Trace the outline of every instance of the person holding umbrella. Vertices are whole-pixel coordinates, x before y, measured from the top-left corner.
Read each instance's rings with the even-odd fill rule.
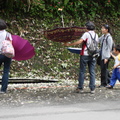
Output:
[[[12,38],[10,33],[8,34],[9,33],[5,30],[7,27],[7,26],[4,20],[0,19],[0,65],[1,67],[2,63],[4,64],[3,71],[2,81],[0,94],[5,93],[6,93],[8,85],[9,74],[11,62],[11,58],[6,57],[6,56],[1,54],[2,44],[2,43],[6,38],[6,36],[9,37],[9,40],[12,41]]]
[[[77,93],[82,93],[83,91],[83,87],[85,75],[86,66],[88,65],[90,76],[90,81],[89,85],[90,91],[93,95],[95,92],[95,70],[96,60],[93,56],[89,55],[87,45],[88,44],[89,46],[92,40],[91,35],[94,39],[95,37],[95,41],[98,42],[98,36],[95,32],[94,29],[95,31],[95,26],[93,22],[89,21],[85,24],[87,31],[88,32],[85,32],[79,40],[73,43],[64,43],[64,46],[70,46],[75,45],[82,44],[82,50],[80,54],[80,70],[78,82],[79,82],[78,85],[77,89],[76,90]]]
[[[6,93],[8,85],[9,74],[11,61],[11,58],[6,57],[6,56],[2,54],[2,44],[5,39],[10,40],[14,49],[15,54],[14,55],[12,58],[13,59],[19,61],[23,60],[27,60],[31,58],[35,55],[35,51],[33,46],[31,45],[29,41],[24,39],[17,35],[12,35],[6,31],[7,25],[4,20],[0,19],[0,64],[1,66],[3,62],[4,64],[4,66],[2,80],[2,85],[0,93]]]

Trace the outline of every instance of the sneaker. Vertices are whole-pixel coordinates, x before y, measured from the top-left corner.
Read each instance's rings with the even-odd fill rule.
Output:
[[[80,89],[78,88],[74,91],[77,93],[83,93],[83,89]]]
[[[113,86],[109,85],[107,85],[106,88],[111,89],[113,89]]]
[[[91,94],[95,94],[95,90],[91,90],[90,94],[91,92]]]
[[[7,92],[1,91],[0,90],[0,94],[5,94]]]

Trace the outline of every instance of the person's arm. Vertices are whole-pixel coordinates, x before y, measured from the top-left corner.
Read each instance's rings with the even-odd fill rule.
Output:
[[[110,53],[113,58],[115,59],[117,57],[111,53]]]
[[[119,65],[120,67],[120,63],[113,67],[114,69],[118,67]]]
[[[81,44],[83,41],[83,39],[81,39],[73,43],[65,43],[62,45],[67,46],[71,46]]]
[[[105,65],[108,61],[108,59],[104,59],[104,63]],[[117,57],[111,53],[110,53],[113,58],[115,59]]]

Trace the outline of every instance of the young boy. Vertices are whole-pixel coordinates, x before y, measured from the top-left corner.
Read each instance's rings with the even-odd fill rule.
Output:
[[[113,88],[117,80],[119,80],[120,82],[120,45],[116,45],[113,51],[117,56],[114,56],[111,52],[112,57],[115,59],[115,63],[113,69],[114,67],[113,71],[112,76],[110,80],[110,84],[107,86],[106,87],[106,88],[111,89]]]

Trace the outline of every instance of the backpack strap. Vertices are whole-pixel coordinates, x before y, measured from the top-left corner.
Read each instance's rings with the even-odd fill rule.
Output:
[[[94,37],[93,39],[92,35],[88,32],[90,34],[91,40],[95,43],[97,43],[96,39],[95,41],[96,36],[96,32]],[[85,43],[88,51],[90,52],[90,50],[87,44],[87,40],[86,43]],[[97,50],[97,45],[95,47]]]
[[[96,32],[94,37],[93,39],[92,35],[88,32],[89,33],[92,40],[95,40],[93,41],[97,43],[96,39],[95,41],[96,36]],[[87,43],[86,41],[86,46],[89,51],[88,45],[87,47]],[[97,46],[96,47],[97,49]]]
[[[106,43],[108,46],[108,37],[111,35],[108,35],[106,39]]]
[[[105,36],[104,38],[101,45],[101,49],[102,49],[104,40],[105,40]],[[108,44],[107,40],[110,35],[109,34],[106,38],[106,43]]]
[[[91,38],[91,39],[95,41],[96,36],[96,32],[94,37],[93,39],[92,35],[88,32],[90,34]]]
[[[106,39],[106,43],[108,46],[108,40],[107,40],[110,35],[108,35]],[[112,51],[115,45],[114,41],[113,40],[112,47]]]

